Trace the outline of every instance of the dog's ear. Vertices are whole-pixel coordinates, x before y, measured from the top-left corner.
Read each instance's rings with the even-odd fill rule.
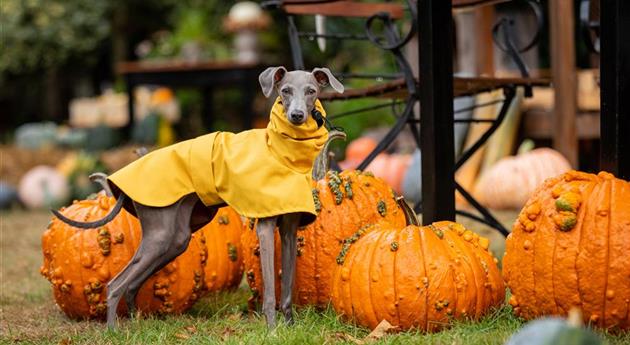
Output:
[[[330,85],[333,89],[339,93],[344,93],[344,87],[334,76],[328,68],[314,68],[312,73],[320,87],[324,87]]]
[[[282,80],[287,72],[286,68],[282,66],[276,67],[269,67],[259,75],[259,82],[263,93],[265,97],[269,97],[271,94],[275,85],[281,80]]]

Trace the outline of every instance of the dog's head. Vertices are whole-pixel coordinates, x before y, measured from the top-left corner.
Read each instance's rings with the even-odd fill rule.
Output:
[[[329,85],[336,91],[340,93],[344,92],[344,87],[332,74],[328,68],[316,68],[311,72],[297,70],[289,72],[283,67],[269,67],[259,75],[259,80],[264,96],[269,97],[275,89],[281,98],[285,112],[288,121],[295,125],[303,124],[308,118],[315,106],[315,102],[322,88]]]

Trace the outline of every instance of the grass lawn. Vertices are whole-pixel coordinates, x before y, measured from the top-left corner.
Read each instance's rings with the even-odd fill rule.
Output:
[[[235,292],[207,296],[196,304],[192,310],[183,315],[153,318],[122,319],[118,331],[108,331],[103,323],[70,320],[55,306],[49,283],[38,273],[42,260],[40,237],[50,217],[47,212],[12,211],[0,214],[0,344],[20,343],[41,344],[212,344],[216,343],[239,344],[306,344],[361,343],[370,331],[356,327],[341,321],[332,310],[320,312],[310,309],[298,310],[296,317],[296,324],[292,326],[281,325],[272,332],[267,331],[262,317],[248,314],[246,304],[248,293],[244,286]],[[448,330],[435,334],[426,334],[411,332],[388,335],[373,343],[402,344],[503,344],[523,323],[512,315],[508,306],[496,311],[479,322],[468,322],[458,323]],[[609,344],[630,344],[630,332],[620,336],[604,335]],[[496,237],[494,249],[502,253],[502,242]],[[503,215],[502,220],[509,224],[515,215]],[[476,226],[475,230],[486,231]]]

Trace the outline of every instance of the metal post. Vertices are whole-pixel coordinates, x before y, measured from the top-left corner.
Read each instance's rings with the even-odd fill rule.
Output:
[[[444,220],[455,220],[454,195],[455,191],[454,174],[453,91],[453,39],[452,0],[424,0],[418,1],[419,49],[421,121],[422,165],[422,177],[423,223],[428,224],[435,221]]]
[[[600,46],[601,50],[600,66],[601,74],[601,169],[608,171],[623,179],[630,180],[630,42],[627,37],[630,32],[630,2],[626,0],[602,0],[600,4],[601,24]]]

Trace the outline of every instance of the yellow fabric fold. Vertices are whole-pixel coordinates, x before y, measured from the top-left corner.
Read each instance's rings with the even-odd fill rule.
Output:
[[[328,133],[323,126],[318,128],[315,120],[310,115],[304,124],[295,127],[287,119],[279,97],[272,107],[268,128],[250,130],[238,133],[216,132],[178,143],[152,152],[126,166],[110,176],[109,180],[134,200],[146,206],[162,207],[172,204],[187,194],[196,193],[206,206],[213,206],[225,203],[231,206],[242,216],[253,218],[263,218],[289,213],[301,212],[316,215],[312,194],[312,182],[311,175],[313,162],[325,143]],[[316,108],[325,116],[321,103],[317,99]]]

